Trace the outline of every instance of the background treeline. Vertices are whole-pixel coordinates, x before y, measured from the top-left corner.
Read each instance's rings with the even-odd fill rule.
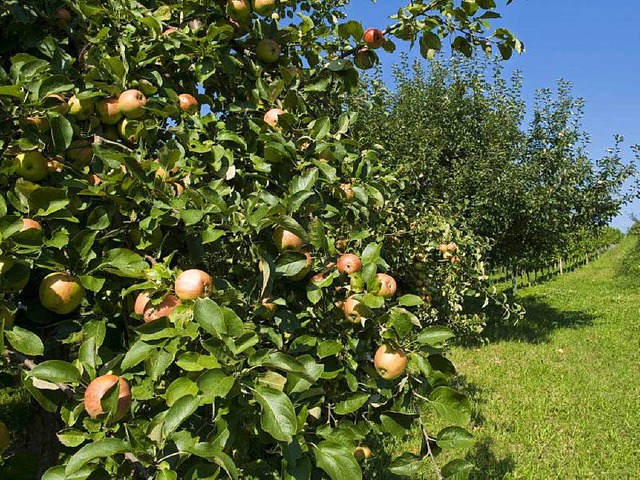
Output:
[[[582,127],[584,101],[573,96],[571,82],[559,81],[554,89],[538,89],[532,113],[528,115],[522,93],[522,75],[516,72],[506,80],[499,62],[454,58],[448,61],[433,62],[428,69],[418,62],[411,65],[406,60],[394,70],[394,88],[385,84],[378,73],[352,101],[358,112],[358,132],[387,150],[385,167],[397,173],[406,183],[400,191],[401,200],[418,220],[422,212],[433,209],[448,212],[457,227],[478,238],[486,239],[490,248],[484,253],[492,270],[530,271],[589,255],[618,240],[621,233],[606,226],[634,194],[628,182],[635,174],[635,167],[622,159],[622,138],[617,136],[604,157],[592,158],[587,151],[589,137]]]

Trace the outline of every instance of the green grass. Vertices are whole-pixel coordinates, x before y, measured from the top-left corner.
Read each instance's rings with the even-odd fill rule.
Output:
[[[459,381],[471,396],[475,406],[474,432],[478,442],[465,457],[477,466],[472,479],[539,479],[640,478],[640,278],[628,275],[629,258],[640,260],[640,250],[635,248],[636,238],[627,237],[622,243],[588,266],[544,284],[521,290],[516,300],[527,308],[528,315],[515,327],[495,322],[487,332],[491,343],[479,348],[455,348],[450,354],[461,375]]]

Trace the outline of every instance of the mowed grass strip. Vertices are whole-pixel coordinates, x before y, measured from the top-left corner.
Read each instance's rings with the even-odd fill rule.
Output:
[[[524,478],[533,479],[640,478],[640,278],[625,275],[625,262],[634,252],[640,262],[640,253],[635,249],[636,237],[626,237],[622,243],[590,265],[541,285],[521,290],[517,299],[528,311],[527,317],[516,326],[498,324],[489,330],[490,343],[480,348],[454,348],[450,356],[461,375],[460,382],[471,396],[476,408],[474,433],[478,442],[465,456],[478,467],[471,478],[480,479]]]

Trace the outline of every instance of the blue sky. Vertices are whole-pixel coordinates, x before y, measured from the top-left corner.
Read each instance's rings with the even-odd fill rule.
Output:
[[[536,89],[554,86],[560,77],[573,82],[575,95],[586,100],[584,128],[591,136],[592,143],[589,148],[592,157],[602,157],[613,143],[613,135],[618,134],[624,135],[626,148],[624,154],[625,161],[634,162],[634,157],[629,147],[640,142],[640,22],[637,1],[604,2],[595,0],[515,0],[508,8],[503,0],[499,2],[499,10],[503,15],[500,25],[511,29],[526,45],[526,54],[512,58],[505,66],[505,76],[516,68],[524,73],[524,96],[531,105]],[[374,5],[368,0],[352,0],[348,10],[349,16],[363,22],[365,27],[384,27],[392,22],[387,17],[396,12],[399,7],[407,3],[401,0],[379,0]],[[626,229],[631,224],[630,215],[640,216],[640,201],[626,207],[621,215],[612,222],[617,228]],[[390,80],[390,67],[398,58],[397,53],[392,55],[381,54],[386,78]],[[397,42],[399,51],[408,49],[409,44]],[[416,46],[411,56],[420,56]]]

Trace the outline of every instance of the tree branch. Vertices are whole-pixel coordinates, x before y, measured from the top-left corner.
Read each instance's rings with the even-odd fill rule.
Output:
[[[21,365],[29,370],[33,370],[37,365],[33,360],[17,352],[7,349],[2,353],[2,355],[8,364],[12,360],[17,364]],[[73,389],[69,385],[62,383],[55,383],[55,385],[69,397],[71,398],[73,395]]]

